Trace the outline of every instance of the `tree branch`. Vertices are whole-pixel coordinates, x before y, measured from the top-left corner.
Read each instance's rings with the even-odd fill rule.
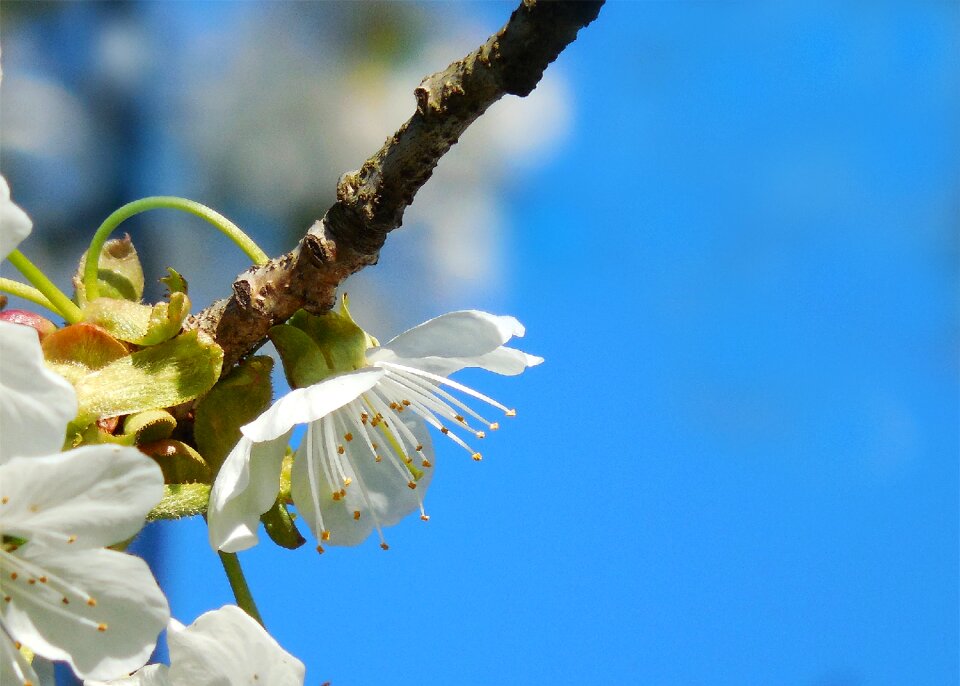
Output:
[[[375,263],[388,233],[401,225],[403,213],[423,184],[429,179],[440,158],[455,144],[468,126],[506,93],[525,97],[535,88],[547,66],[575,39],[578,31],[595,19],[604,0],[570,2],[523,0],[504,27],[483,45],[445,69],[424,79],[414,92],[418,110],[358,171],[343,174],[337,185],[337,201],[310,229],[294,250],[240,275],[233,285],[233,297],[210,306],[190,321],[190,327],[200,328],[212,335],[224,350],[224,374],[237,361],[258,347],[271,326],[284,321],[301,308],[317,314],[328,310],[334,305],[336,289],[350,274]]]

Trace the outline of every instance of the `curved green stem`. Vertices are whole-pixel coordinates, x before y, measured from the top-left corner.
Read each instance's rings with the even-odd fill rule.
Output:
[[[10,279],[0,277],[0,291],[5,292],[29,301],[41,306],[57,314],[62,314],[40,291],[32,287]]]
[[[18,250],[13,250],[7,259],[49,302],[53,306],[51,310],[61,315],[67,322],[72,324],[81,320],[81,310],[44,275],[42,271],[31,262]],[[46,308],[47,304],[41,303]]]
[[[236,554],[217,551],[235,597],[238,606],[262,626],[264,625],[245,578],[238,558]]]
[[[101,250],[109,235],[125,220],[135,215],[152,209],[165,208],[180,210],[192,214],[205,220],[214,226],[229,238],[258,266],[266,263],[270,258],[241,229],[219,213],[197,202],[173,196],[153,196],[134,201],[123,206],[107,217],[97,230],[88,249],[84,266],[83,279],[87,301],[92,300],[99,296],[97,275]]]

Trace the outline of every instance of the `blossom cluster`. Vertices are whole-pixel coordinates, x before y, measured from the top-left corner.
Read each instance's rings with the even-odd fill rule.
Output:
[[[490,413],[513,417],[516,411],[448,377],[467,366],[513,376],[543,360],[506,345],[525,330],[515,318],[471,310],[448,313],[412,328],[382,345],[352,320],[345,297],[339,310],[316,316],[301,312],[269,332],[292,390],[271,404],[270,359],[253,356],[231,370],[221,369],[222,354],[215,342],[181,329],[189,308],[185,280],[170,269],[168,303],[141,305],[142,276],[133,246],[119,241],[106,248],[94,266],[111,273],[111,279],[78,280],[69,315],[52,301],[36,298],[69,321],[63,328],[34,313],[5,310],[0,317],[0,684],[38,685],[37,660],[65,661],[86,684],[198,685],[231,683],[304,684],[305,666],[282,649],[264,630],[254,608],[238,595],[238,604],[208,612],[187,627],[171,618],[167,600],[144,560],[124,550],[149,519],[207,514],[210,545],[227,557],[258,543],[261,519],[274,542],[289,548],[303,543],[294,518],[310,530],[319,553],[329,545],[357,546],[376,532],[381,548],[388,548],[383,530],[413,513],[428,520],[423,497],[432,480],[436,458],[431,428],[480,461],[476,443],[500,426]],[[0,176],[0,258],[21,259],[17,247],[31,231],[30,219],[11,199],[7,184]],[[145,665],[165,627],[171,665]],[[288,449],[296,426],[306,427],[298,448]]]

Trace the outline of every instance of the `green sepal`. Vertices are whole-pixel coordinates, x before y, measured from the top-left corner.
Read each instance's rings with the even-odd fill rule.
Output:
[[[142,298],[144,287],[144,277],[142,267],[129,235],[122,238],[107,240],[102,247],[98,264],[99,296],[137,302]],[[75,288],[76,300],[81,307],[87,302],[83,280],[86,252],[81,258],[73,281]]]
[[[198,403],[195,410],[194,437],[198,448],[207,461],[215,475],[230,451],[240,439],[240,427],[254,420],[268,407],[272,397],[271,373],[274,359],[264,356],[255,356],[247,359],[221,379]]]
[[[82,426],[72,421],[67,428],[67,435],[70,439],[70,444],[65,449],[75,448],[84,445],[111,444],[132,447],[136,444],[134,435],[114,434],[106,431],[95,422]]]
[[[188,290],[187,282],[184,277],[171,267],[167,267],[168,275],[159,279],[167,288],[169,296],[175,293],[182,293],[186,294]]]
[[[129,301],[102,297],[88,303],[83,309],[83,320],[100,326],[118,339],[142,346],[151,346],[168,340],[180,332],[183,321],[189,313],[190,303],[188,296],[181,292],[171,294],[169,302],[161,302],[151,306]]]
[[[268,332],[268,336],[278,352],[283,362],[283,370],[288,383],[293,388],[305,387],[331,375],[330,369],[315,342],[302,329],[286,324],[273,326]]]
[[[291,515],[282,499],[278,497],[272,508],[261,516],[261,520],[268,535],[278,546],[288,549],[295,549],[303,545],[306,541],[297,528]]]
[[[148,514],[145,520],[150,521],[177,519],[199,515],[206,514],[211,485],[202,483],[184,483],[182,484],[169,484],[164,486],[164,495],[159,503]]]
[[[167,411],[160,409],[154,409],[132,414],[125,418],[123,426],[123,435],[133,437],[136,444],[148,443],[169,438],[177,424],[176,419]]]
[[[127,347],[103,329],[93,324],[79,323],[67,326],[45,337],[41,346],[47,366],[74,384],[86,375],[128,355],[129,351]]]
[[[139,449],[154,459],[159,465],[163,473],[165,483],[170,484],[195,483],[212,483],[212,473],[207,463],[197,451],[182,441],[171,439],[163,439],[151,443],[138,445]]]
[[[98,419],[177,405],[202,395],[214,385],[222,368],[223,351],[207,334],[191,331],[158,345],[149,347],[117,360],[75,382],[80,410],[79,418],[88,422]]]
[[[283,361],[288,381],[293,387],[304,387],[315,384],[332,375],[357,370],[366,366],[365,353],[371,339],[351,318],[345,303],[340,312],[330,312],[320,315],[312,315],[301,309],[291,317],[286,324],[273,327],[268,333]]]

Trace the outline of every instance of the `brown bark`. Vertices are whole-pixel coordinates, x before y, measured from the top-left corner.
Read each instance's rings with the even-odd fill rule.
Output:
[[[404,211],[440,160],[473,121],[505,94],[525,96],[535,88],[546,68],[576,36],[578,31],[595,19],[604,0],[573,2],[523,0],[504,27],[477,49],[440,72],[426,77],[414,91],[418,110],[359,170],[344,174],[338,182],[336,203],[311,227],[296,248],[264,265],[242,273],[234,283],[231,298],[216,302],[191,320],[190,325],[211,333],[224,350],[224,374],[237,361],[259,347],[270,327],[284,321],[301,308],[317,314],[328,310],[334,305],[336,289],[350,274],[375,263],[388,233],[401,225]]]

